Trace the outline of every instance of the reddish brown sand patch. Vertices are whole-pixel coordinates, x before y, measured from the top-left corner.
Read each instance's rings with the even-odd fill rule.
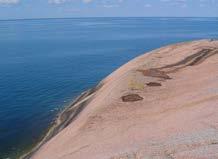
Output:
[[[162,86],[162,84],[157,82],[150,82],[145,85],[152,87],[155,86]]]
[[[167,73],[163,71],[161,71],[155,68],[151,68],[153,69],[143,70],[139,70],[137,71],[142,72],[143,75],[146,76],[154,77],[166,79],[171,79],[169,75],[167,75]]]
[[[143,97],[142,97],[137,94],[128,94],[130,95],[122,96],[122,101],[125,102],[133,102],[143,100]]]

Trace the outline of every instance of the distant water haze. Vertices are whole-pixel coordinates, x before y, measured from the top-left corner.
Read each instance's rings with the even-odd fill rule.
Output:
[[[190,40],[210,38],[218,38],[218,18],[76,18],[72,19],[54,19],[22,20],[0,21],[0,158],[13,157],[25,150],[40,139],[52,123],[56,115],[78,95],[85,90],[96,85],[102,79],[123,64],[135,57],[145,52],[168,44]]]

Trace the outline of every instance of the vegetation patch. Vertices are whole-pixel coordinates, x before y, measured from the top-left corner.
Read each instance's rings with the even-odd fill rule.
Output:
[[[134,90],[143,90],[144,88],[144,84],[139,82],[133,81],[135,80],[130,80],[128,84],[129,89]]]

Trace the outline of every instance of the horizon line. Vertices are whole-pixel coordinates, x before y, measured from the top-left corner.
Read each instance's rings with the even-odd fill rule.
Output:
[[[79,19],[96,18],[218,18],[218,17],[214,16],[209,16],[211,17],[205,16],[116,16],[118,17],[112,16],[107,16],[103,17],[99,16],[94,17],[96,16],[91,17],[93,16],[88,16],[86,17],[56,17],[34,18],[14,18],[4,19],[0,19],[0,21],[9,21],[26,20],[41,20],[58,19]]]

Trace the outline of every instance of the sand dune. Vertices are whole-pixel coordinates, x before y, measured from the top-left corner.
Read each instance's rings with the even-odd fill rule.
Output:
[[[97,89],[90,94],[87,98],[82,98],[83,107],[72,120],[68,120],[68,124],[52,138],[44,144],[32,155],[31,159],[152,159],[202,159],[206,158],[211,159],[218,159],[218,41],[214,40],[201,40],[197,41],[176,44],[164,47],[139,56],[118,69],[102,81]],[[79,106],[82,104],[78,102],[73,104]]]

